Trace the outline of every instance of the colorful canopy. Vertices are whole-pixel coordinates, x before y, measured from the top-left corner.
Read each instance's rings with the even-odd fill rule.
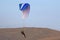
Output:
[[[26,18],[29,14],[30,9],[30,5],[27,3],[22,3],[20,4],[19,5],[19,9],[21,10],[23,14],[23,18]]]

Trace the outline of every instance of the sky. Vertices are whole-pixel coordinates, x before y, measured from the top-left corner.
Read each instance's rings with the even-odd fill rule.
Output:
[[[0,0],[0,28],[18,28],[23,27],[23,24],[25,23],[25,26],[28,27],[33,27],[46,28],[50,28],[60,30],[60,0]],[[30,5],[30,12],[28,17],[25,21],[25,22],[24,21],[22,18],[22,13],[19,9],[19,4],[21,3],[29,3]]]

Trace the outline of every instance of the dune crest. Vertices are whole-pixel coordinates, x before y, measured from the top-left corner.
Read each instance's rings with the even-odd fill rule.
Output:
[[[5,29],[0,29],[0,40],[60,40],[60,31],[52,30],[47,28],[5,28]],[[23,32],[21,32],[22,30]],[[24,34],[22,35],[22,34]],[[23,36],[23,35],[25,35]],[[26,36],[24,37],[24,36]],[[26,38],[25,38],[26,37]]]

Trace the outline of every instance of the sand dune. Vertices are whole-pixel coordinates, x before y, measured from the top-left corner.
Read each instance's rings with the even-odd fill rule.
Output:
[[[6,28],[4,29],[0,29],[0,40],[60,40],[60,31],[53,30],[46,28]],[[24,32],[26,36],[26,39],[21,33],[21,31],[25,31]]]

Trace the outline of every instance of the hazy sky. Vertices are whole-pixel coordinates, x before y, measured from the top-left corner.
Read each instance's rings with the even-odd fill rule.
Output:
[[[31,6],[29,17],[26,19],[26,21],[25,25],[29,27],[29,26],[32,27],[46,27],[56,29],[60,29],[60,0],[0,0],[0,28],[4,28],[8,27],[6,28],[15,27],[22,27],[23,25],[23,19],[21,18],[22,14],[22,13],[19,9],[19,4],[22,3],[26,3],[26,2],[30,4]]]

